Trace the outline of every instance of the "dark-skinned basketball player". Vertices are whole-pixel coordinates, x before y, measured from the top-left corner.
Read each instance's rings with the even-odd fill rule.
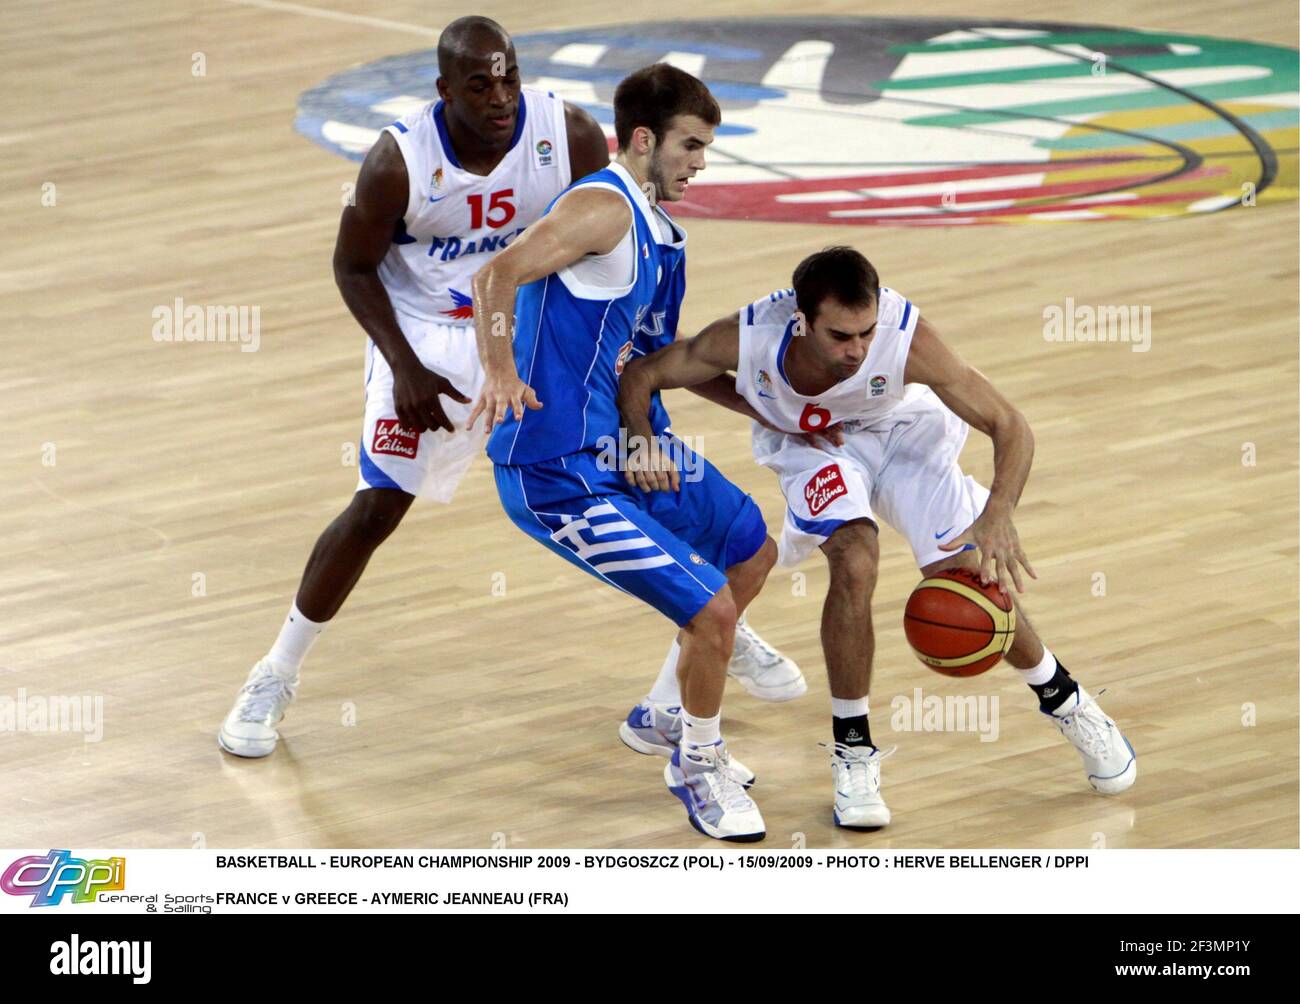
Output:
[[[470,404],[484,382],[473,327],[471,284],[474,273],[542,215],[549,203],[574,180],[605,168],[610,160],[604,131],[587,112],[545,91],[522,88],[513,42],[496,21],[466,16],[449,24],[437,45],[439,99],[385,128],[361,165],[353,204],[343,210],[334,255],[334,274],[343,299],[366,334],[365,411],[356,490],[348,507],[323,531],[311,553],[293,605],[271,649],[253,667],[218,735],[222,749],[244,757],[270,755],[279,739],[275,726],[296,694],[303,657],[360,579],[371,555],[395,529],[416,497],[448,503],[473,458],[485,450],[486,434],[464,430]],[[796,667],[750,631],[737,644],[731,671],[748,690],[770,679],[803,681]]]
[[[831,575],[822,615],[821,635],[832,695],[834,819],[848,829],[874,829],[888,824],[891,816],[880,794],[880,760],[889,753],[874,746],[867,717],[874,645],[870,606],[878,567],[878,518],[906,536],[923,576],[961,565],[1008,594],[1023,590],[1022,572],[1033,575],[1011,518],[1030,471],[1034,440],[1025,417],[978,371],[961,360],[902,294],[880,286],[874,267],[852,247],[833,247],[807,257],[794,271],[793,289],[778,290],[711,324],[701,334],[629,363],[621,379],[619,405],[630,434],[648,436],[647,408],[654,391],[712,381],[734,370],[734,394],[714,399],[752,418],[754,457],[777,474],[788,506],[778,552],[781,564],[795,565],[819,546],[827,558]],[[1134,751],[1114,723],[1041,642],[1022,610],[1017,610],[1015,641],[1005,657],[1040,699],[1040,708],[1080,753],[1090,785],[1102,794],[1119,794],[1137,778]],[[992,438],[995,476],[988,490],[961,471],[958,458],[971,425]]]

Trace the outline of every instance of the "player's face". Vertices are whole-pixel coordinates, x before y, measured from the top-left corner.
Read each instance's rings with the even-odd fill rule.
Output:
[[[705,149],[713,140],[714,127],[695,115],[678,115],[671,120],[661,143],[657,144],[650,160],[649,179],[655,184],[658,199],[664,201],[678,201],[684,197],[691,178],[705,167]]]
[[[505,51],[460,57],[450,77],[439,78],[439,92],[446,105],[446,114],[455,116],[462,126],[472,132],[490,147],[507,145],[513,135],[518,112],[521,83],[514,47],[510,46]]]
[[[822,302],[813,325],[809,343],[815,354],[826,370],[840,380],[851,378],[861,367],[865,359],[877,323],[878,301],[874,300],[865,307],[847,307],[831,298]]]

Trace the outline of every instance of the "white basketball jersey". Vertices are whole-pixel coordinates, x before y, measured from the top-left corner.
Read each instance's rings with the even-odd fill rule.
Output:
[[[795,331],[796,300],[793,290],[779,290],[740,310],[739,362],[736,374],[736,390],[773,426],[789,433],[812,432],[840,422],[850,432],[866,428],[886,418],[901,405],[926,393],[924,385],[904,385],[905,365],[920,313],[899,293],[884,287],[880,289],[877,325],[862,366],[852,377],[837,383],[815,398],[796,393],[785,376],[784,358]]]
[[[571,179],[563,100],[548,92],[524,88],[520,94],[516,127],[509,150],[490,174],[483,177],[461,169],[452,147],[440,100],[386,127],[385,131],[394,137],[406,163],[410,188],[405,215],[378,273],[397,313],[442,324],[473,324],[471,277],[488,258],[543,215],[552,200],[569,185]]]

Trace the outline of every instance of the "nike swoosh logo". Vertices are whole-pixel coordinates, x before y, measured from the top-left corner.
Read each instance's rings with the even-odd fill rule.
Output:
[[[448,196],[437,197],[439,198],[430,197],[429,202],[433,203],[440,202]]]
[[[945,536],[952,531],[955,527],[954,525],[941,532],[934,535],[934,539],[938,540]]]

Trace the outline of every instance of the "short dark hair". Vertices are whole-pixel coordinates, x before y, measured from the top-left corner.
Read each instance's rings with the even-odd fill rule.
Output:
[[[619,83],[614,96],[615,128],[619,150],[627,150],[634,130],[643,126],[650,129],[658,142],[662,141],[672,119],[679,115],[693,115],[716,127],[721,121],[720,107],[706,85],[694,76],[667,63],[656,63],[633,72]]]
[[[879,299],[879,278],[875,268],[860,252],[850,246],[832,246],[805,257],[794,270],[793,283],[798,308],[810,325],[814,322],[823,301],[830,298],[849,308],[864,307]]]

